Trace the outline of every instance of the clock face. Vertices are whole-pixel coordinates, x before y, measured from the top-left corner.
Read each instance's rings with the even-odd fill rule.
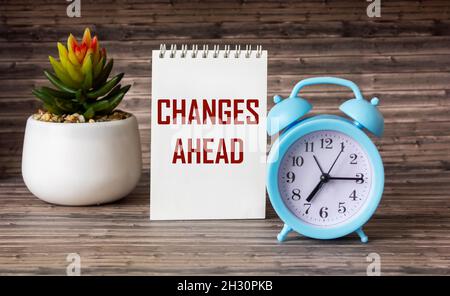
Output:
[[[305,223],[323,227],[332,226],[345,222],[360,212],[369,197],[372,181],[372,175],[373,169],[365,150],[354,139],[343,133],[337,131],[326,130],[309,133],[293,143],[281,160],[278,175],[278,183],[279,191],[284,203],[292,213]]]

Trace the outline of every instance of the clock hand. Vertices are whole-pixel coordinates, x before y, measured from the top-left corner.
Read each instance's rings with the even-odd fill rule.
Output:
[[[313,198],[323,185],[325,183],[324,180],[321,179],[320,181],[312,191],[309,195],[306,200],[308,202],[310,202]]]
[[[331,174],[330,173],[336,163],[340,156],[343,151],[343,149],[340,150],[342,151],[340,151],[332,165],[328,171],[327,174]]]
[[[314,154],[313,157],[322,174],[324,174],[324,172],[321,166],[318,161],[318,160]]]
[[[332,180],[357,180],[355,181],[363,180],[363,178],[359,177],[331,177],[331,176],[327,179]]]

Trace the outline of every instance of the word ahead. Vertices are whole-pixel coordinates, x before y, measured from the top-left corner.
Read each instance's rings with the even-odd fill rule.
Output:
[[[226,142],[225,139],[220,139],[216,140],[212,138],[194,139],[187,139],[185,144],[181,138],[177,139],[172,161],[173,164],[179,163],[186,164],[198,163],[211,164],[217,164],[221,163],[226,164],[238,164],[243,162],[243,139],[233,138]]]

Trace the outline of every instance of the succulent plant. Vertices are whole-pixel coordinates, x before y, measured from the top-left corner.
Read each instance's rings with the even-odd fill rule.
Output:
[[[83,115],[87,120],[97,115],[110,114],[119,104],[130,87],[130,84],[122,87],[119,83],[123,77],[123,72],[108,80],[110,74],[113,67],[113,59],[107,60],[106,50],[102,47],[101,51],[97,36],[91,37],[91,33],[88,27],[84,32],[83,38],[80,44],[72,34],[69,35],[66,48],[62,43],[58,42],[59,62],[51,56],[48,56],[54,72],[44,71],[45,76],[57,89],[46,87],[42,87],[33,90],[33,94],[44,103],[44,108],[48,111],[57,115],[78,113]]]

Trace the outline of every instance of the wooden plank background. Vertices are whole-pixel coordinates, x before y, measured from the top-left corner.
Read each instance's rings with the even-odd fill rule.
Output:
[[[66,1],[0,0],[0,274],[65,274],[67,253],[75,252],[81,254],[83,274],[366,274],[366,255],[376,251],[381,257],[381,274],[449,274],[450,248],[450,4],[447,0],[414,1],[382,1],[382,18],[366,17],[367,1],[319,1],[174,1],[82,0],[82,18],[66,17]],[[268,96],[288,94],[295,82],[309,76],[334,75],[354,80],[366,97],[379,96],[386,123],[386,133],[382,139],[374,139],[384,159],[386,174],[385,192],[380,208],[366,228],[371,243],[362,246],[354,235],[334,241],[317,241],[298,237],[279,245],[274,238],[282,225],[268,204],[267,220],[236,221],[149,222],[149,154],[151,67],[151,50],[159,48],[159,43],[194,44],[262,44],[269,52]],[[116,62],[115,72],[126,71],[125,81],[134,84],[121,107],[139,117],[144,163],[142,180],[136,191],[119,203],[98,207],[73,208],[52,206],[35,199],[24,186],[20,172],[21,152],[26,118],[40,106],[31,95],[31,88],[46,83],[41,71],[49,66],[47,55],[56,55],[56,40],[64,41],[70,31],[80,36],[86,25],[93,29]],[[352,95],[343,88],[321,86],[306,89],[304,93],[315,105],[314,113],[337,113],[338,104]]]

